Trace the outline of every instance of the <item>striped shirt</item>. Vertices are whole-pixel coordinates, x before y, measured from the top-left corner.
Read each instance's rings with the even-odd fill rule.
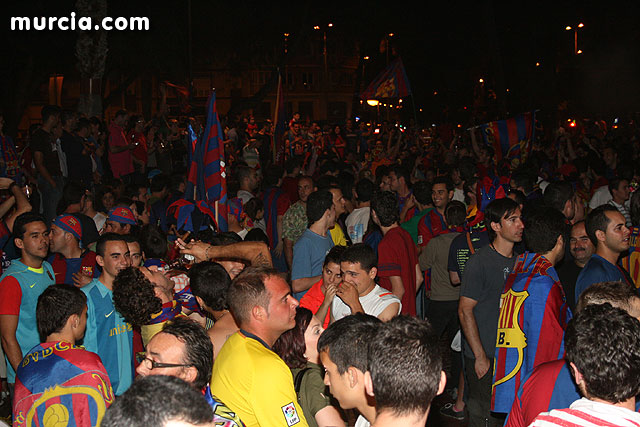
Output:
[[[640,413],[624,408],[605,403],[597,402],[584,398],[575,401],[568,409],[553,410],[538,415],[531,425],[535,427],[549,427],[553,426],[574,427],[593,427],[600,426],[611,427],[615,426],[634,427],[640,427]]]

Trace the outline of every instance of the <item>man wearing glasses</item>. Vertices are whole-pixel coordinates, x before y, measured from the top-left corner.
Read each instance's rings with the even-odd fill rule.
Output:
[[[179,317],[164,325],[163,330],[155,335],[148,343],[145,356],[141,361],[136,370],[140,376],[157,375],[173,376],[181,379],[188,383],[195,389],[202,392],[214,411],[214,425],[223,425],[231,427],[243,427],[244,425],[237,415],[212,395],[209,385],[211,377],[213,362],[213,346],[207,334],[202,327],[187,318]]]

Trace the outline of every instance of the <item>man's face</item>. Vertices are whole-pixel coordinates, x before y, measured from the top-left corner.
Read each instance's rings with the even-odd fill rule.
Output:
[[[257,188],[258,184],[258,176],[256,171],[254,170],[252,170],[249,175],[249,186],[251,190],[255,190]]]
[[[26,223],[24,235],[22,239],[15,239],[19,242],[17,246],[22,250],[24,256],[26,255],[33,258],[42,259],[46,258],[49,248],[49,231],[44,222],[39,221],[35,221],[27,224]]]
[[[306,202],[309,196],[313,191],[313,184],[312,180],[305,178],[303,178],[299,180],[298,185],[298,194],[301,201]]]
[[[626,221],[623,215],[617,211],[607,211],[605,213],[609,221],[606,228],[604,245],[609,249],[617,253],[621,253],[629,249],[629,242],[630,230],[625,226]]]
[[[342,278],[341,274],[340,265],[336,263],[332,262],[328,262],[323,268],[322,276],[325,286],[340,283]]]
[[[269,303],[266,321],[268,327],[270,331],[280,334],[295,327],[295,321],[296,309],[300,303],[292,296],[290,288],[285,280],[277,276],[268,276],[265,281],[265,287],[269,294]]]
[[[65,237],[67,233],[62,229],[52,223],[49,238],[49,244],[51,252],[58,252],[62,251],[66,247],[67,241]]]
[[[604,162],[607,166],[612,167],[615,163],[617,156],[615,152],[610,148],[605,148],[603,151],[603,160]]]
[[[450,199],[449,196],[449,192],[447,191],[446,184],[442,183],[434,184],[432,188],[432,198],[435,208],[442,209],[446,206]]]
[[[333,197],[333,204],[335,208],[336,213],[336,217],[338,217],[343,213],[345,212],[346,208],[345,209],[346,203],[346,202],[340,189],[330,189],[331,192]]]
[[[513,242],[513,243],[522,241],[524,226],[521,217],[521,212],[518,207],[513,213],[507,214],[500,220],[500,224],[496,233],[508,242]]]
[[[573,226],[571,232],[569,244],[570,244],[570,252],[577,261],[583,264],[586,262],[595,251],[595,248],[587,235],[584,222],[582,222]]]
[[[380,184],[380,190],[383,191],[391,191],[391,179],[389,175],[382,177]]]
[[[150,267],[139,267],[139,269],[148,280],[157,287],[165,291],[169,291],[173,290],[174,286],[173,281],[165,275],[163,271],[159,270],[155,265]]]
[[[297,123],[296,122],[293,126],[293,130],[295,134],[298,134],[300,131],[300,125]]]
[[[112,277],[114,277],[122,270],[131,265],[130,253],[126,242],[118,240],[114,241],[108,241],[105,245],[104,256],[97,255],[96,260],[103,270]]]
[[[400,184],[399,180],[396,174],[393,171],[389,173],[389,184],[391,191],[397,192],[399,190]]]
[[[215,262],[219,263],[227,272],[232,280],[245,268],[245,264],[243,262],[229,259],[216,259]]]
[[[131,262],[131,266],[136,267],[140,267],[142,264],[142,255],[140,245],[138,242],[127,242],[127,246],[129,250]]]
[[[158,363],[175,364],[184,364],[185,343],[173,335],[161,332],[159,332],[150,340],[146,348],[146,357]],[[163,375],[177,377],[189,382],[189,379],[187,375],[188,371],[192,367],[173,367],[149,369],[150,362],[142,361],[135,370],[140,376],[157,375]]]
[[[129,224],[122,224],[115,221],[108,220],[105,222],[104,231],[106,232],[110,232],[122,235],[127,234],[130,227],[125,227]]]
[[[374,267],[368,272],[363,269],[360,263],[341,262],[341,273],[343,282],[345,282],[354,285],[358,291],[359,295],[365,294],[374,287],[375,283],[374,280],[378,270]]]
[[[630,193],[630,189],[628,180],[621,180],[619,183],[618,188],[613,190],[613,196],[617,198],[619,200],[627,201],[629,199]]]
[[[324,382],[325,385],[329,386],[331,395],[336,398],[343,409],[354,409],[357,405],[357,389],[352,388],[349,379],[349,373],[348,371],[343,374],[340,374],[336,364],[331,361],[327,351],[322,351],[320,354],[320,360],[325,369]],[[364,398],[364,391],[362,391],[362,395]]]

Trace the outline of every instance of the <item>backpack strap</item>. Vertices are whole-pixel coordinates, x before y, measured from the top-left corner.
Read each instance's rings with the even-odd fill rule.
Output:
[[[468,246],[471,254],[475,254],[475,250],[473,246],[470,234],[470,232],[466,232],[466,237]]]
[[[297,373],[294,379],[294,387],[299,400],[299,395],[301,387],[301,385],[304,375],[307,371],[311,370],[312,369],[308,367],[303,369]]]

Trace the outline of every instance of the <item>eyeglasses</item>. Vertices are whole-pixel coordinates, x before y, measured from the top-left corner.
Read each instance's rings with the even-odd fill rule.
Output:
[[[188,367],[194,366],[191,364],[179,364],[165,363],[157,362],[147,357],[143,353],[137,356],[139,363],[144,365],[148,370],[152,370],[160,368]]]

